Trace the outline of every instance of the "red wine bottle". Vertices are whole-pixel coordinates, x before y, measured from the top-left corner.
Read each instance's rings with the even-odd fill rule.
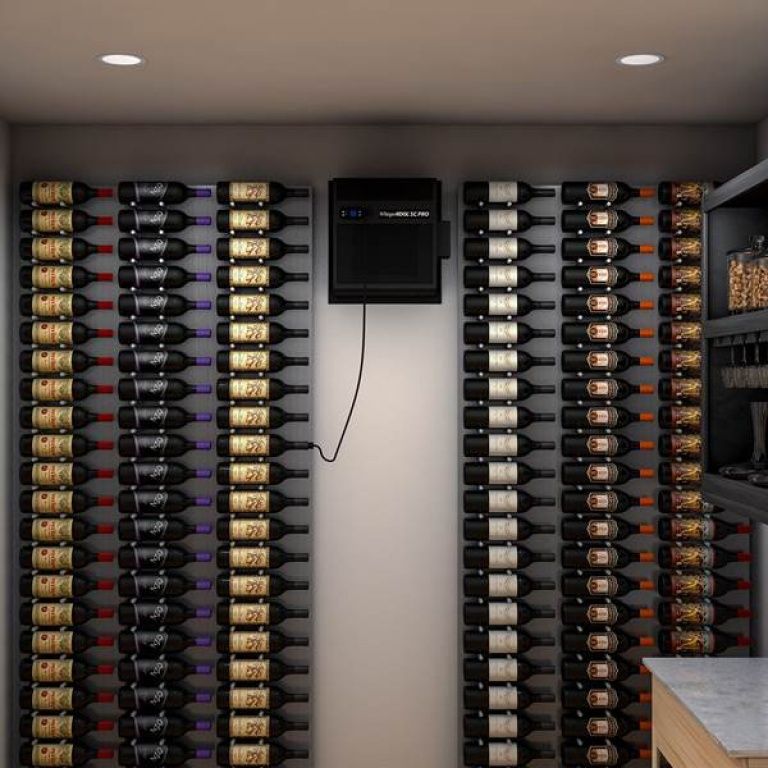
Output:
[[[552,665],[538,664],[532,664],[520,658],[491,657],[481,661],[469,659],[465,659],[463,663],[464,681],[469,682],[491,683],[496,682],[523,682],[533,676],[554,674],[555,669]]]
[[[160,349],[151,351],[123,350],[119,352],[118,361],[118,367],[121,372],[136,372],[143,373],[166,372],[177,373],[194,366],[209,366],[213,363],[211,357],[192,357],[180,352]]]
[[[521,574],[490,574],[486,576],[465,575],[463,579],[464,591],[465,596],[489,598],[502,597],[523,597],[534,591],[554,590],[556,586],[554,581],[548,580],[533,580]]]
[[[555,533],[554,525],[534,525],[521,518],[486,518],[484,519],[468,519],[463,521],[464,538],[470,541],[523,541],[535,535]]]
[[[702,337],[702,324],[697,322],[687,322],[673,321],[661,323],[659,327],[659,337],[662,344],[676,347],[680,349],[686,348],[695,349],[700,348]]]
[[[662,210],[658,216],[658,225],[661,232],[678,235],[695,236],[700,235],[703,227],[703,214],[700,208],[684,207]]]
[[[705,503],[700,490],[693,489],[689,490],[660,490],[657,498],[660,511],[666,514],[708,514],[715,510],[712,504]]]
[[[119,523],[119,537],[121,541],[154,542],[178,541],[192,535],[208,534],[212,533],[212,526],[208,524],[187,524],[181,521],[170,519],[166,517],[157,517],[145,516],[139,517],[133,516],[129,519],[124,517]]]
[[[278,709],[289,703],[299,703],[308,701],[308,694],[302,693],[289,693],[276,686],[261,686],[255,687],[233,686],[222,686],[217,693],[217,705],[219,709],[240,710],[261,710]]]
[[[69,430],[82,428],[91,423],[100,422],[113,422],[113,413],[95,413],[79,407],[47,406],[25,406],[19,410],[19,421],[21,426],[26,429],[52,430],[56,429]]]
[[[487,205],[494,206],[510,206],[526,202],[532,198],[549,197],[555,197],[555,189],[550,187],[535,187],[523,181],[473,181],[465,182],[463,186],[463,197],[465,205],[470,206],[483,207]]]
[[[464,546],[463,559],[464,567],[468,569],[495,570],[500,570],[524,568],[535,562],[555,562],[555,553],[547,552],[534,552],[523,546],[505,544],[501,546]]]
[[[162,434],[146,435],[132,434],[128,435],[124,434],[119,437],[118,445],[119,455],[123,457],[135,457],[139,458],[154,457],[175,457],[180,456],[192,450],[211,450],[211,443],[207,441],[189,441],[177,435]]]
[[[145,293],[139,294],[133,293],[120,295],[118,301],[119,315],[126,317],[167,317],[178,316],[192,310],[211,310],[211,302],[190,300],[182,296],[165,293]]]
[[[120,484],[140,486],[154,486],[177,485],[182,483],[189,479],[197,479],[210,478],[212,474],[211,470],[205,469],[193,469],[175,462],[168,462],[137,461],[133,462],[124,462],[119,465],[118,472]]]
[[[659,370],[664,373],[674,373],[679,374],[683,372],[690,372],[697,374],[701,371],[702,363],[701,351],[697,350],[671,349],[673,350],[661,351],[658,357]]]
[[[210,618],[212,614],[211,608],[197,608],[177,602],[125,601],[119,605],[118,612],[120,624],[134,626],[144,629],[157,629],[170,625],[177,625],[187,621],[199,618]]]
[[[591,400],[609,401],[614,400],[623,400],[633,394],[653,394],[654,386],[645,384],[634,385],[622,379],[610,377],[612,378],[592,378],[564,379],[561,384],[561,395],[563,399],[572,401]]]
[[[658,592],[663,597],[672,597],[690,600],[721,596],[737,590],[748,590],[752,587],[749,581],[742,579],[732,579],[705,572],[695,572],[693,573],[661,573],[658,578]]]
[[[276,715],[247,716],[233,715],[218,715],[217,720],[217,735],[221,738],[253,738],[256,734],[260,737],[269,738],[277,737],[285,733],[293,731],[305,731],[309,729],[309,724],[305,722],[290,721]]]
[[[658,640],[659,648],[662,653],[674,655],[691,655],[695,656],[720,654],[736,647],[749,647],[751,642],[748,636],[728,634],[714,628],[701,628],[696,629],[670,630],[661,630],[658,634]]]
[[[233,205],[242,204],[269,205],[281,202],[288,198],[307,198],[310,191],[304,188],[289,188],[278,182],[272,181],[222,181],[217,183],[216,190],[217,201],[222,204],[228,203]]]
[[[615,203],[622,203],[633,198],[651,198],[655,196],[656,191],[650,187],[635,188],[621,181],[598,182],[594,181],[567,181],[562,183],[561,190],[561,198],[563,203],[568,205],[598,203],[610,204]]]
[[[518,738],[526,736],[535,731],[549,731],[554,730],[554,723],[549,721],[533,720],[522,715],[496,714],[491,714],[484,717],[465,715],[463,719],[464,736],[468,738],[480,738],[486,740],[490,738]]]
[[[94,748],[80,744],[54,743],[41,742],[33,744],[22,744],[19,751],[20,763],[25,766],[84,766],[94,760],[113,760],[115,750],[103,748]]]
[[[274,630],[266,631],[259,630],[255,631],[249,630],[230,630],[217,633],[217,649],[220,653],[237,654],[242,656],[259,655],[266,653],[277,653],[287,648],[308,646],[310,640],[306,637],[290,637],[280,632]]]
[[[308,618],[310,612],[306,609],[293,609],[287,608],[278,602],[233,602],[229,601],[219,603],[216,614],[218,623],[222,625],[235,626],[275,626],[289,619]]]
[[[218,436],[216,444],[217,455],[221,457],[272,457],[281,455],[287,451],[294,450],[311,450],[312,443],[302,441],[287,441],[278,435],[262,434],[244,435],[239,433],[238,435]]]
[[[141,261],[158,262],[179,260],[190,254],[211,254],[211,245],[191,244],[177,238],[159,237],[134,237],[132,238],[120,238],[118,242],[118,252],[121,260],[143,262]]]
[[[63,235],[82,232],[93,226],[112,226],[114,219],[110,216],[92,216],[80,210],[43,208],[38,210],[28,211],[21,211],[19,220],[22,231],[37,235],[52,234],[59,234]]]
[[[278,323],[258,322],[240,322],[218,323],[217,328],[217,339],[220,344],[276,344],[290,338],[306,338],[310,335],[308,329],[298,329],[288,328]]]
[[[464,766],[525,766],[530,761],[537,760],[552,759],[556,756],[554,750],[529,743],[522,740],[515,741],[489,742],[481,747],[468,743],[463,748]]]
[[[654,506],[654,498],[646,496],[634,497],[621,491],[609,490],[577,491],[573,490],[566,490],[561,493],[561,508],[564,513],[592,513],[614,514],[624,512],[634,507],[649,507]]]
[[[535,329],[528,324],[511,321],[494,321],[492,322],[468,322],[464,324],[464,343],[469,344],[523,344],[534,338],[555,338],[555,329]]]
[[[579,766],[601,767],[606,766],[622,766],[632,760],[651,760],[653,750],[617,741],[594,744],[586,744],[579,741],[574,744],[564,743],[562,747],[562,758],[564,766],[568,768]]]
[[[664,205],[669,205],[678,206],[683,205],[700,206],[703,200],[704,194],[709,191],[713,186],[706,182],[688,181],[667,181],[659,183],[657,190],[659,202]]]
[[[58,345],[68,347],[85,342],[93,338],[113,338],[113,329],[99,328],[91,328],[79,322],[62,322],[36,321],[23,323],[19,326],[20,340],[23,344],[33,344],[43,346],[54,346]]]
[[[237,266],[219,267],[216,272],[217,278],[217,284],[219,288],[275,288],[290,282],[307,282],[309,278],[309,273],[291,273],[277,267],[255,265],[253,266]]]
[[[561,329],[561,337],[564,344],[621,344],[633,338],[654,338],[654,329],[646,328],[635,329],[623,323],[607,322],[571,323],[563,323]]]
[[[666,261],[670,261],[676,263],[700,263],[703,252],[703,243],[701,237],[666,237],[660,239],[658,245],[659,259]]]
[[[212,669],[210,664],[192,664],[184,660],[170,660],[163,658],[134,658],[134,659],[121,659],[118,664],[118,678],[123,682],[153,685],[159,685],[169,682],[177,682],[194,675],[211,675]],[[126,646],[126,652],[130,652],[130,643]]]
[[[604,568],[608,569],[623,568],[632,563],[637,562],[653,563],[656,559],[654,553],[649,551],[634,552],[620,546],[583,546],[563,546],[561,553],[561,562],[564,568],[577,569],[589,569]]]
[[[304,497],[289,497],[277,491],[267,490],[231,490],[217,492],[217,511],[221,514],[236,514],[240,513],[255,514],[277,513],[289,507],[305,507],[309,505],[309,499]]]
[[[555,366],[555,357],[536,357],[521,351],[505,349],[505,350],[471,351],[464,351],[464,372],[488,372],[492,373],[505,372],[524,372],[533,367]]]
[[[623,681],[641,671],[639,667],[624,660],[619,657],[611,657],[604,659],[598,659],[586,660],[579,656],[574,657],[565,657],[562,662],[561,673],[564,682],[588,682],[595,681],[608,682]]]
[[[113,189],[100,187],[94,188],[81,181],[49,181],[29,181],[21,182],[19,186],[19,198],[22,203],[34,207],[56,205],[63,207],[69,207],[82,204],[94,198],[111,198],[113,194]]]
[[[661,316],[678,318],[700,318],[702,311],[702,298],[700,293],[665,293],[660,296],[659,301],[659,313]]]
[[[35,377],[21,380],[19,384],[19,394],[22,400],[46,402],[70,402],[82,400],[93,394],[111,394],[114,388],[110,385],[94,385],[84,381],[58,377],[54,378]]]
[[[204,731],[209,731],[212,724],[210,720],[191,720],[175,714],[159,714],[157,715],[123,715],[118,722],[118,732],[120,737],[124,739],[159,738],[177,738],[191,732]]]
[[[664,541],[718,541],[735,534],[747,534],[751,532],[751,525],[747,523],[735,524],[714,518],[697,516],[689,517],[660,518],[658,522],[658,537]]]
[[[635,731],[651,731],[651,724],[649,720],[639,720],[624,716],[605,713],[600,716],[591,715],[587,718],[570,715],[564,715],[561,720],[561,733],[567,737],[592,738],[608,738],[623,737]]]
[[[607,462],[585,463],[562,463],[561,468],[561,476],[563,484],[572,485],[622,485],[636,478],[651,478],[655,476],[654,470],[647,468],[636,469],[620,463],[609,461]]]
[[[534,691],[525,686],[493,686],[481,687],[465,686],[463,695],[464,708],[469,710],[488,711],[510,711],[526,709],[537,703],[551,703],[555,701],[554,695],[550,693],[541,691]]]
[[[465,267],[463,276],[465,288],[523,288],[535,282],[554,282],[557,276],[553,273],[535,273],[526,268],[513,265],[505,266],[496,266],[492,265],[487,267]]]
[[[210,647],[212,643],[212,638],[206,635],[198,636],[190,636],[177,631],[167,630],[125,630],[120,632],[118,639],[118,646],[121,653],[130,654],[153,658],[169,653],[178,653],[193,647]]]
[[[45,574],[35,575],[23,574],[19,581],[19,592],[23,597],[46,598],[62,598],[81,597],[92,591],[108,591],[114,589],[114,581],[104,580],[93,581],[77,575],[67,575]]]
[[[269,575],[243,575],[219,576],[216,583],[217,594],[221,597],[244,597],[255,598],[273,596],[278,596],[288,591],[301,591],[309,589],[309,583],[305,581],[290,581],[276,574]]]
[[[114,701],[115,693],[103,691],[91,691],[79,686],[59,686],[53,687],[35,686],[21,688],[19,696],[19,704],[24,709],[45,712],[79,711],[93,703],[108,704]]]
[[[206,198],[211,197],[211,189],[204,187],[190,187],[180,182],[172,181],[124,181],[118,183],[118,200],[124,204],[175,204],[183,202],[190,198]]]
[[[581,599],[575,601],[565,601],[560,604],[561,618],[564,625],[589,627],[596,626],[621,626],[634,619],[655,619],[655,612],[653,608],[631,606],[621,601],[613,599],[609,601],[597,602],[593,601],[587,602]]]
[[[745,563],[751,561],[751,556],[749,552],[733,552],[717,546],[701,544],[687,544],[675,546],[662,546],[658,553],[660,566],[669,569],[711,569],[720,568],[732,563],[741,562]]]
[[[219,232],[232,234],[253,232],[257,233],[276,232],[291,226],[305,226],[309,224],[308,216],[287,216],[279,211],[271,210],[228,209],[230,210],[218,210],[216,218],[216,224]]]
[[[110,647],[114,645],[114,638],[107,636],[92,636],[80,631],[65,630],[53,631],[47,630],[22,631],[19,636],[19,648],[24,653],[55,655],[70,655],[82,653],[90,648],[99,647]]]
[[[307,254],[310,248],[306,245],[290,245],[277,238],[257,237],[231,237],[218,239],[216,243],[217,258],[222,261],[229,261],[233,263],[240,261],[278,260],[287,254]]]
[[[113,274],[109,272],[91,272],[81,267],[44,265],[40,266],[22,267],[19,273],[19,283],[24,288],[47,289],[67,289],[82,288],[94,282],[112,282]]]
[[[288,423],[307,422],[310,416],[306,413],[290,413],[278,407],[235,406],[231,407],[217,407],[216,416],[217,425],[220,429],[237,428],[270,429],[280,427]]]
[[[110,524],[92,524],[86,521],[70,518],[58,518],[52,519],[36,518],[31,520],[27,519],[21,520],[19,525],[20,537],[23,541],[50,542],[66,542],[83,541],[93,535],[108,535],[114,532],[114,527]]]
[[[486,457],[500,456],[509,457],[524,456],[534,451],[541,450],[554,450],[555,446],[554,442],[533,441],[523,435],[515,434],[493,434],[489,435],[465,435],[463,441],[464,457]]]
[[[113,442],[102,440],[93,441],[78,435],[64,435],[37,434],[33,435],[23,435],[20,439],[19,444],[21,456],[40,458],[69,458],[78,457],[97,450],[112,450],[114,446]]]
[[[555,471],[547,469],[535,469],[524,463],[511,461],[507,462],[495,462],[491,461],[479,463],[466,463],[463,470],[464,482],[469,485],[524,485],[537,478],[555,478]]]
[[[287,356],[277,351],[255,350],[234,350],[232,351],[218,351],[216,360],[216,364],[218,372],[252,372],[263,373],[281,370],[286,367],[293,366],[306,366],[310,363],[308,357],[297,357]]]
[[[552,609],[533,607],[524,602],[503,602],[492,601],[475,604],[471,603],[464,603],[463,612],[465,624],[483,627],[494,626],[521,626],[538,619],[551,619],[555,617],[555,613]]]
[[[749,618],[753,615],[750,609],[726,605],[718,601],[708,600],[685,602],[675,601],[663,601],[657,605],[659,622],[665,625],[693,626],[702,627],[720,625],[736,618]]]
[[[118,561],[121,568],[125,570],[160,571],[169,568],[179,568],[190,563],[211,562],[212,556],[210,552],[190,551],[175,545],[130,544],[121,546],[118,552]]]
[[[178,710],[190,703],[209,703],[212,699],[211,693],[170,686],[150,687],[123,686],[118,692],[118,704],[121,709],[130,711],[135,710],[142,714],[172,710]]]
[[[655,647],[655,641],[653,637],[647,636],[636,637],[617,630],[603,630],[586,632],[567,630],[561,633],[561,647],[564,652],[584,654],[597,653],[623,653],[635,647]]]
[[[464,631],[464,649],[466,653],[489,654],[511,654],[524,653],[536,647],[551,647],[555,645],[554,637],[540,637],[534,636],[522,630],[492,630],[487,632],[473,631]]]
[[[43,739],[71,739],[86,736],[93,731],[105,732],[113,730],[115,724],[109,720],[101,720],[95,721],[81,715],[37,715],[23,715],[19,721],[19,731],[21,735],[28,738]]]
[[[470,429],[474,428],[489,429],[520,429],[536,422],[555,422],[555,415],[550,413],[536,413],[527,408],[518,406],[492,406],[488,407],[470,406],[464,408],[463,414],[465,428]]]
[[[279,484],[289,479],[309,477],[309,471],[290,469],[277,462],[235,462],[231,463],[220,463],[217,468],[217,482],[223,485],[274,485]]]
[[[217,680],[224,682],[228,681],[235,682],[247,681],[252,682],[263,682],[279,680],[287,676],[308,674],[310,668],[305,665],[289,665],[277,659],[244,660],[234,659],[230,661],[222,661],[217,663]]]
[[[33,569],[39,571],[55,571],[79,569],[94,563],[111,563],[114,559],[114,552],[94,552],[79,546],[39,546],[29,545],[21,547],[19,554],[19,563],[22,568]]]
[[[564,288],[623,287],[634,282],[654,282],[654,275],[650,272],[635,273],[625,268],[607,265],[580,267],[563,267],[561,274],[561,284]]]
[[[583,208],[585,209],[567,210],[563,211],[561,217],[561,227],[564,232],[575,232],[581,234],[588,234],[594,232],[620,232],[634,226],[652,226],[656,223],[653,216],[633,216],[625,211],[611,208]]]
[[[90,368],[100,366],[113,366],[114,358],[107,356],[98,356],[94,357],[78,351],[68,350],[46,350],[21,351],[19,358],[19,366],[22,371],[28,373],[69,373],[82,372]]]
[[[308,750],[300,749],[287,749],[273,742],[268,744],[254,744],[240,743],[220,744],[217,748],[217,762],[219,766],[267,766],[278,765],[290,760],[306,759],[309,754]]]
[[[565,294],[561,300],[561,311],[564,316],[588,316],[592,315],[609,316],[620,316],[634,310],[651,310],[655,308],[654,302],[650,300],[632,300],[622,295],[614,293],[584,293],[582,294]]]
[[[568,429],[609,429],[622,428],[632,423],[639,422],[654,422],[654,414],[644,412],[634,413],[624,408],[615,406],[592,406],[587,408],[577,407],[565,407],[561,409],[561,419],[562,427]]]
[[[71,659],[37,658],[33,659],[21,659],[19,666],[19,678],[24,681],[39,682],[79,682],[91,676],[112,675],[114,671],[114,666],[105,664],[91,665]]]
[[[82,260],[91,255],[113,253],[113,245],[99,245],[90,243],[81,238],[63,237],[44,237],[42,238],[21,238],[20,243],[20,257],[25,261],[70,263]]]
[[[641,450],[655,450],[656,444],[652,441],[631,441],[622,435],[578,435],[564,434],[561,440],[561,446],[562,454],[567,457],[614,456],[622,456],[632,451]]]
[[[225,295],[219,295],[216,302],[217,314],[222,317],[247,316],[277,316],[291,310],[306,310],[310,307],[307,301],[289,301],[276,294],[260,293],[229,293]]]
[[[534,254],[555,253],[555,245],[534,244],[524,238],[504,237],[494,237],[492,238],[464,238],[463,253],[465,260],[478,262],[491,261],[504,261],[508,263],[525,260]]]
[[[133,234],[140,234],[155,233],[159,234],[180,232],[190,226],[210,226],[212,219],[208,216],[189,216],[182,211],[163,208],[153,209],[134,209],[122,209],[118,214],[118,227],[121,232]]]
[[[702,283],[702,270],[700,265],[667,265],[659,268],[658,275],[659,287],[671,290],[684,290],[689,289],[700,290]]]
[[[218,379],[216,387],[217,396],[220,401],[277,401],[290,394],[308,394],[310,388],[305,385],[289,385],[279,379],[261,378],[229,378]]]
[[[662,457],[681,457],[700,458],[702,451],[702,439],[700,434],[691,434],[687,435],[673,434],[665,434],[659,437],[659,452]]]
[[[210,580],[191,580],[175,574],[122,574],[118,580],[118,592],[121,597],[150,598],[156,599],[181,596],[192,590],[209,590],[213,586]]]
[[[94,310],[113,310],[113,303],[109,301],[92,301],[79,295],[67,293],[37,293],[29,295],[21,295],[19,302],[19,311],[23,316],[32,317],[59,317],[68,318],[82,316]]]
[[[651,692],[639,691],[621,685],[595,686],[574,685],[576,686],[564,686],[561,692],[563,708],[586,710],[592,709],[609,710],[620,710],[636,703],[651,703]]]
[[[135,377],[120,379],[118,383],[118,393],[121,401],[151,402],[178,401],[191,394],[210,394],[211,390],[210,384],[190,384],[180,379],[162,376],[163,377]]]
[[[548,507],[555,506],[557,500],[553,497],[535,497],[523,491],[511,490],[489,490],[485,491],[464,491],[463,500],[464,511],[468,513],[497,514],[517,514],[525,512],[535,507]]]
[[[682,378],[674,377],[659,380],[659,399],[667,402],[672,401],[678,403],[699,403],[701,400],[701,394],[702,384],[701,379],[695,378]]]
[[[553,310],[557,305],[552,301],[534,301],[524,295],[512,292],[496,293],[469,294],[464,297],[464,315],[469,316],[505,316],[509,317],[526,315],[535,310]]]
[[[153,265],[129,266],[120,267],[118,271],[118,283],[121,288],[156,289],[181,288],[192,282],[209,282],[211,278],[211,272],[190,272],[182,268],[163,264],[151,264]]]
[[[651,580],[646,579],[638,580],[630,579],[619,574],[565,574],[561,578],[561,590],[564,597],[603,597],[624,596],[631,592],[641,590],[653,590],[655,585]]]
[[[273,546],[255,545],[257,546],[222,546],[217,552],[217,564],[224,569],[249,570],[269,569],[278,568],[287,563],[296,562],[308,562],[309,556],[305,553],[290,553],[280,548]]]
[[[211,422],[212,418],[212,413],[192,413],[178,407],[170,406],[121,406],[118,410],[118,422],[123,429],[146,429],[151,430],[155,429],[180,428],[189,423]]]
[[[620,261],[635,253],[651,254],[656,250],[653,245],[637,245],[620,238],[609,237],[607,238],[563,238],[561,242],[561,256],[564,261],[598,261],[602,262],[607,260]]]
[[[523,401],[536,394],[552,394],[556,391],[553,385],[535,385],[524,379],[513,377],[489,377],[491,378],[465,379],[463,388],[465,400],[477,400],[495,402],[514,402]]]
[[[168,491],[155,489],[147,490],[120,490],[118,497],[118,508],[121,513],[134,514],[167,514],[179,513],[193,507],[209,507],[213,500],[208,496],[202,496],[192,497],[178,491]]]
[[[522,210],[500,210],[496,209],[481,211],[465,211],[463,220],[465,232],[482,235],[489,232],[499,232],[509,234],[516,232],[522,232],[537,226],[552,226],[557,222],[554,216],[534,216]]]

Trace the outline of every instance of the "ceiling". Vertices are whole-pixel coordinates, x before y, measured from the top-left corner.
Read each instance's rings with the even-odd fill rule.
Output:
[[[0,0],[0,116],[13,122],[140,123],[188,122],[405,123],[451,122],[460,123],[549,122],[567,123],[754,122],[768,114],[768,0],[405,0],[26,0]],[[664,53],[668,59],[658,67],[630,69],[614,64],[618,54],[647,51]],[[103,66],[94,57],[105,52],[138,52],[148,60],[144,67],[123,69]]]

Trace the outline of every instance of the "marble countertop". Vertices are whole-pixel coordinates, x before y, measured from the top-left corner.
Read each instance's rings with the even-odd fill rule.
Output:
[[[657,679],[683,704],[730,757],[736,759],[768,756],[768,658],[647,658],[642,661]]]

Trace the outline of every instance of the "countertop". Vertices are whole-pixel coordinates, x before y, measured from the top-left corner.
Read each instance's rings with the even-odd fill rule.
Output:
[[[768,658],[647,658],[642,661],[657,680],[664,684],[732,759],[768,757]]]

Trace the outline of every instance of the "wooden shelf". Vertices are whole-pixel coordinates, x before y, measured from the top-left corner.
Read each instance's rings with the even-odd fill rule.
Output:
[[[714,190],[704,198],[702,206],[705,212],[710,212],[722,207],[739,208],[760,207],[768,205],[768,160],[764,160],[741,174],[726,182]]]
[[[705,501],[734,513],[742,515],[762,523],[768,523],[768,488],[761,488],[744,481],[735,480],[723,477],[717,474],[704,474],[702,485],[702,491]]]
[[[728,316],[710,320],[705,320],[703,324],[703,333],[705,338],[714,338],[733,335],[768,331],[768,309]]]

